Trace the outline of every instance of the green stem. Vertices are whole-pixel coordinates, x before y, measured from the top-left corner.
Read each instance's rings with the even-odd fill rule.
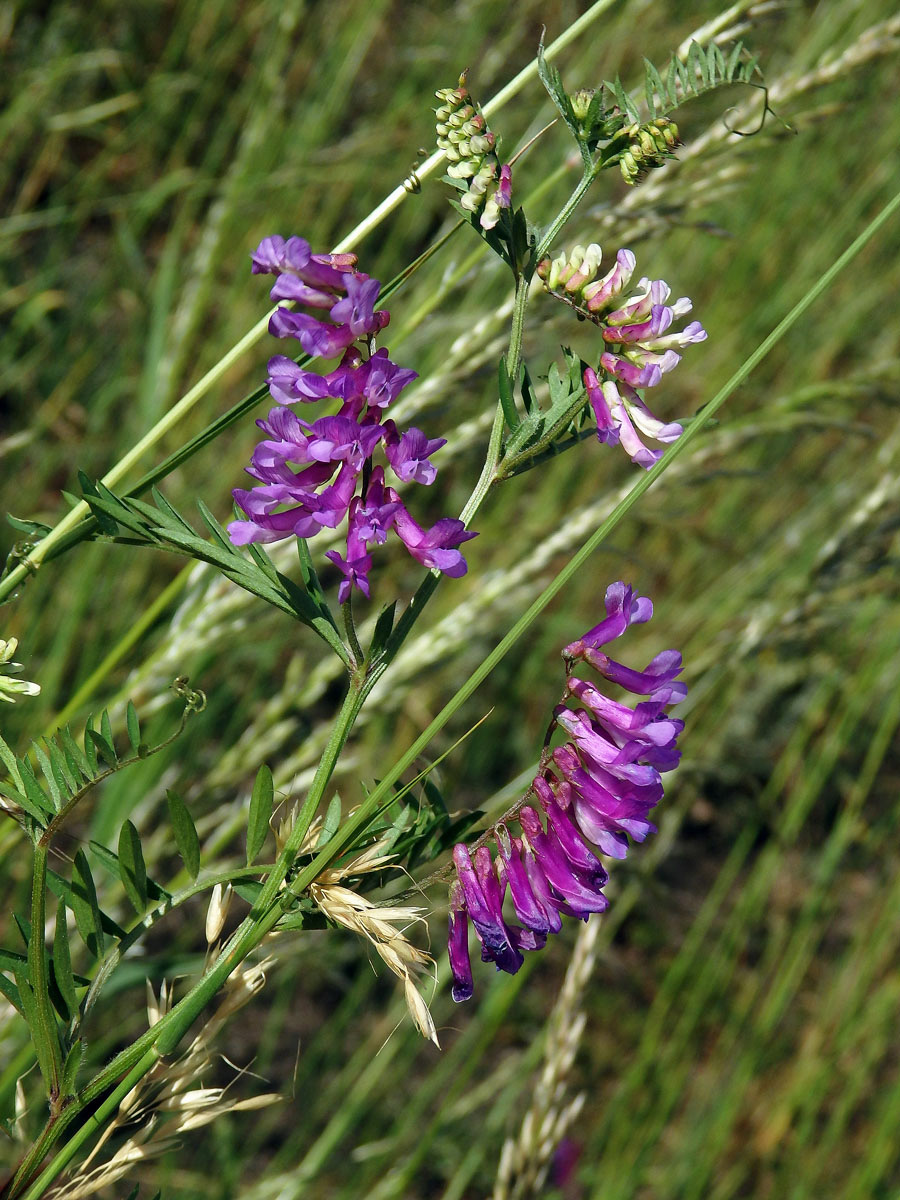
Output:
[[[353,660],[352,666],[357,670],[364,662],[366,657],[359,642],[352,611],[352,590],[343,607],[342,613],[345,631]]]
[[[38,1200],[58,1175],[69,1163],[83,1143],[101,1129],[125,1097],[156,1063],[160,1056],[154,1048],[150,1048],[114,1090],[58,1153],[24,1195],[23,1200]],[[10,1199],[17,1195],[14,1181]]]
[[[31,928],[27,954],[31,988],[33,993],[38,1027],[32,1033],[51,1102],[51,1112],[55,1110],[60,1098],[61,1056],[57,1024],[50,999],[45,940],[46,912],[46,880],[48,847],[40,842],[34,847],[30,921]]]
[[[561,231],[573,214],[591,186],[598,172],[598,167],[586,168],[580,181],[563,207],[545,231],[535,250],[534,261],[535,267],[549,251]]]

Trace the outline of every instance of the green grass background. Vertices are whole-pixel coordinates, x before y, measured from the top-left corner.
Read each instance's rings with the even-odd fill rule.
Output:
[[[562,681],[558,649],[598,619],[606,584],[623,577],[655,599],[656,619],[628,636],[631,663],[671,645],[683,649],[689,686],[683,763],[668,788],[659,837],[616,866],[599,961],[582,999],[588,1024],[568,1087],[588,1099],[570,1134],[580,1157],[566,1200],[894,1197],[900,1188],[898,1057],[900,610],[898,606],[900,233],[894,219],[732,398],[712,427],[649,493],[433,746],[436,755],[490,709],[492,714],[438,770],[450,806],[501,811],[504,785],[532,766]],[[5,4],[0,10],[7,101],[0,117],[0,357],[5,384],[0,460],[3,510],[54,523],[79,469],[100,476],[266,311],[266,285],[248,274],[248,252],[269,232],[300,233],[322,250],[337,243],[433,146],[431,95],[468,65],[473,92],[486,99],[586,7],[585,3],[187,2]],[[456,1009],[442,990],[433,1001],[444,1052],[423,1045],[406,1023],[394,983],[349,935],[310,933],[283,945],[266,988],[222,1041],[222,1054],[267,1081],[242,1076],[234,1094],[281,1090],[286,1102],[263,1112],[227,1116],[133,1176],[146,1196],[224,1198],[490,1196],[503,1138],[516,1132],[530,1100],[549,1013],[576,933],[572,929],[513,979],[478,972],[475,1001]],[[682,110],[683,157],[632,193],[608,174],[566,238],[634,248],[639,268],[691,296],[709,337],[657,391],[666,419],[694,414],[898,188],[897,19],[889,1],[774,4],[742,32],[763,66],[779,116],[756,137],[729,136],[721,122],[753,129],[762,99],[735,88]],[[151,868],[164,880],[178,870],[164,814],[166,785],[189,797],[210,865],[239,857],[248,790],[260,761],[271,763],[282,792],[302,796],[339,696],[339,678],[308,635],[201,570],[148,551],[87,544],[48,564],[0,616],[43,694],[0,715],[10,743],[130,696],[160,734],[171,725],[170,679],[184,673],[210,697],[207,709],[169,752],[112,780],[96,798],[83,832],[111,843],[126,815],[140,827]],[[636,477],[622,453],[589,442],[535,474],[509,482],[480,512],[466,579],[446,583],[343,760],[338,782],[347,804],[399,754]],[[451,440],[427,515],[457,511],[476,476],[493,401],[508,281],[465,229],[396,295],[387,346],[428,382],[408,402],[417,424]],[[719,5],[624,1],[612,4],[558,61],[569,86],[638,80],[642,53],[660,65]],[[96,1063],[144,1027],[143,986],[199,967],[203,911],[174,916],[152,937],[152,958],[129,960],[89,1034]],[[364,271],[388,280],[452,223],[444,187],[431,179],[357,248]],[[248,419],[165,481],[165,495],[187,513],[199,496],[224,520],[256,437]],[[571,151],[554,129],[516,167],[516,198],[545,220],[575,180],[553,174]],[[260,343],[143,466],[147,469],[260,382],[272,344]],[[525,342],[533,373],[545,372],[561,339],[588,354],[593,340],[546,299],[533,307]],[[491,122],[513,150],[551,118],[537,82]],[[7,1112],[30,1053],[13,1022],[0,1026],[0,1101]],[[12,830],[3,831],[2,912],[24,907],[29,864]],[[377,601],[416,586],[415,566],[397,554],[374,575]],[[4,554],[19,535],[0,531]]]

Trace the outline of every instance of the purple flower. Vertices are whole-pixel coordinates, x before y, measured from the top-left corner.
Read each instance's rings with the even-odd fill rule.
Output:
[[[492,868],[489,848],[482,846],[476,852],[474,869],[465,845],[455,847],[453,854],[459,881],[451,887],[451,962],[455,1000],[471,996],[471,974],[460,958],[461,925],[469,914],[484,947],[482,957],[511,972],[519,968],[522,951],[541,947],[549,932],[559,932],[562,914],[584,919],[609,907],[603,889],[609,878],[593,847],[615,860],[626,857],[629,841],[641,842],[657,828],[647,816],[664,794],[660,774],[678,764],[676,741],[684,722],[666,716],[664,706],[683,700],[685,688],[673,678],[681,671],[681,657],[676,651],[663,651],[641,672],[614,662],[598,648],[621,636],[630,624],[650,620],[653,605],[621,581],[606,589],[606,618],[563,651],[568,681],[562,703],[554,711],[555,723],[570,739],[544,755],[531,789],[545,815],[546,825],[535,808],[525,805],[517,811],[522,838],[512,837],[504,823],[492,830],[499,854]],[[603,695],[595,685],[572,676],[572,663],[583,660],[596,663],[602,675],[634,694],[651,697],[631,706]],[[507,884],[520,927],[503,919],[502,906]]]
[[[535,932],[544,933],[558,930],[560,923],[557,910],[552,904],[543,903],[533,892],[531,882],[521,857],[522,845],[520,839],[511,839],[505,826],[499,825],[496,830],[496,839],[500,858],[503,864],[516,915],[525,927]]]
[[[482,961],[495,961],[498,968],[513,975],[523,963],[522,955],[514,945],[502,914],[502,894],[487,847],[476,849],[474,868],[468,849],[460,843],[453,849],[453,857],[468,912],[482,946]]]
[[[621,636],[630,624],[645,623],[651,619],[653,612],[652,602],[648,598],[635,596],[631,587],[620,581],[609,586],[605,595],[606,618],[563,650],[562,655],[567,661],[586,657],[587,650],[594,650]]]
[[[356,520],[359,537],[366,543],[384,544],[399,507],[399,503],[386,501],[384,490],[384,473],[382,467],[374,467],[364,501],[360,502],[356,510]]]
[[[310,458],[317,461],[343,460],[353,465],[356,475],[360,472],[364,460],[368,459],[384,435],[383,427],[374,424],[362,425],[344,416],[322,417],[309,425],[305,422],[299,422],[311,431],[308,445]]]
[[[306,503],[314,519],[320,526],[336,528],[348,513],[354,490],[358,473],[348,461],[341,468],[335,483],[325,487],[318,494],[307,499]]]
[[[332,320],[349,326],[355,338],[377,332],[386,326],[389,320],[389,314],[385,312],[375,313],[374,306],[380,291],[380,282],[358,273],[344,275],[346,296],[333,305],[330,314]]]
[[[309,243],[299,237],[294,236],[287,240],[277,235],[264,238],[252,255],[252,273],[280,274],[285,273],[295,275],[311,287],[343,289],[343,275],[354,268],[357,261],[355,254],[337,254],[315,255],[311,254]]]
[[[629,384],[606,381],[601,384],[592,368],[585,368],[584,382],[597,423],[598,440],[611,444],[620,443],[635,464],[649,470],[662,455],[663,451],[648,449],[641,440],[638,429],[647,436],[663,442],[674,442],[683,432],[683,427],[677,423],[665,424],[657,419]],[[650,371],[644,380],[646,387],[654,381],[652,373],[658,371],[657,366],[638,369],[625,362],[623,370],[627,373],[634,372],[633,378]],[[601,361],[607,369],[618,370],[624,360],[616,360],[615,364],[603,362],[615,356],[603,355]]]
[[[236,520],[229,523],[227,530],[232,543],[239,546],[254,542],[266,543],[276,541],[292,535],[306,538],[314,536],[321,528],[303,503],[288,509],[276,511],[282,503],[292,498],[287,488],[277,485],[267,485],[249,490],[233,489],[234,499],[247,515],[248,520]]]
[[[270,291],[270,298],[274,301],[290,301],[302,304],[308,307],[331,310],[335,303],[334,293],[311,287],[295,276],[287,274],[280,274]]]
[[[366,543],[361,534],[361,528],[358,516],[360,505],[359,497],[355,497],[350,501],[346,558],[342,557],[338,551],[327,551],[326,555],[339,569],[343,577],[339,587],[338,600],[342,605],[349,599],[352,588],[356,588],[368,599],[370,595],[368,574],[372,566],[372,558],[366,551]]]
[[[449,916],[448,950],[453,983],[451,994],[454,1001],[462,1002],[471,998],[473,991],[473,980],[468,945],[468,911],[466,907],[463,887],[458,881],[451,884],[451,900]]]
[[[520,809],[519,820],[523,830],[523,842],[531,848],[552,890],[555,904],[562,910],[585,920],[592,912],[604,912],[608,906],[608,899],[600,890],[607,880],[607,874],[597,862],[597,870],[587,873],[570,860],[551,827],[545,831],[537,812],[528,805]]]
[[[414,427],[400,435],[395,424],[391,419],[385,422],[385,454],[392,469],[399,479],[429,485],[434,481],[437,471],[429,460],[430,456],[447,443],[445,438],[428,439],[423,432]]]
[[[427,532],[414,521],[392,487],[384,489],[389,500],[398,505],[394,518],[394,529],[414,559],[430,569],[436,569],[453,578],[461,577],[467,570],[466,560],[455,547],[465,541],[477,536],[475,532],[466,531],[462,522],[453,518],[441,518]]]
[[[276,355],[269,360],[267,382],[271,396],[279,404],[292,404],[299,400],[306,402],[314,402],[332,394],[328,378],[302,369],[291,359],[282,355]]]
[[[410,369],[397,366],[389,359],[387,349],[381,348],[371,357],[359,373],[362,381],[361,389],[370,407],[387,408],[407,384],[418,377],[418,373]]]
[[[355,340],[355,336],[348,325],[331,325],[321,321],[305,313],[298,313],[279,307],[271,316],[268,327],[271,334],[279,338],[292,337],[298,339],[305,352],[313,357],[331,358],[341,353]]]

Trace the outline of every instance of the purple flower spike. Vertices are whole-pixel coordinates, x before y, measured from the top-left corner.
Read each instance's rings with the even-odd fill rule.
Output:
[[[428,439],[423,432],[414,427],[399,435],[394,421],[388,420],[385,424],[385,453],[392,469],[399,479],[429,485],[434,481],[437,471],[429,460],[430,456],[446,444],[446,438]]]
[[[610,660],[599,648],[622,635],[629,625],[649,621],[653,611],[651,603],[622,581],[610,585],[606,593],[606,618],[565,650],[567,685],[563,700],[554,711],[555,723],[570,739],[541,756],[541,768],[530,786],[546,818],[546,825],[535,808],[525,805],[517,811],[522,838],[513,838],[504,824],[494,829],[499,856],[492,868],[489,851],[483,846],[477,851],[474,869],[464,846],[455,847],[454,857],[469,909],[480,905],[481,919],[494,941],[485,942],[484,959],[499,962],[498,955],[539,948],[550,932],[559,932],[563,915],[587,920],[592,913],[605,911],[609,901],[602,891],[609,878],[597,852],[615,859],[626,858],[630,839],[639,843],[656,830],[648,815],[664,794],[660,773],[675,767],[679,756],[675,744],[684,722],[665,715],[665,706],[683,699],[685,688],[674,679],[681,669],[681,656],[675,650],[659,653],[642,672]],[[650,697],[631,706],[604,696],[594,684],[571,676],[574,660],[593,662],[605,677],[637,695]],[[507,884],[521,927],[503,922],[501,909]],[[451,913],[451,938],[459,938]],[[459,897],[453,894],[452,908],[459,909]]]
[[[370,548],[384,543],[393,528],[413,556],[424,565],[454,578],[465,574],[468,566],[457,546],[476,535],[455,519],[442,519],[427,530],[417,524],[393,490],[384,488],[384,467],[372,461],[382,442],[387,463],[402,481],[430,485],[437,473],[429,457],[446,443],[413,428],[401,434],[392,421],[380,423],[381,413],[418,374],[391,361],[386,348],[375,349],[374,337],[390,323],[390,313],[376,309],[381,283],[356,269],[355,254],[313,254],[305,238],[272,236],[264,239],[252,254],[252,272],[277,276],[270,295],[315,312],[279,307],[268,319],[273,336],[297,339],[308,355],[326,359],[341,355],[340,364],[326,375],[307,370],[285,355],[275,355],[269,360],[267,386],[278,406],[258,423],[265,436],[254,451],[247,471],[259,485],[232,493],[246,516],[229,524],[229,536],[235,545],[272,542],[292,536],[308,539],[325,527],[335,528],[348,518],[346,555],[334,550],[327,555],[340,571],[339,600],[346,603],[354,588],[369,597]],[[291,411],[292,404],[329,401],[329,414],[307,423]],[[513,934],[513,948],[537,945],[538,934],[527,930]],[[509,189],[508,169],[500,182]]]
[[[464,890],[459,882],[454,882],[451,886],[449,919],[448,954],[453,982],[451,993],[454,1002],[463,1002],[471,998],[473,991],[473,979],[468,944],[468,914],[465,902]]]

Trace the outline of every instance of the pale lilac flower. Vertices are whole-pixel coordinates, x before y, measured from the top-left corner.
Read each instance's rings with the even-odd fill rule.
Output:
[[[707,335],[700,322],[692,321],[682,331],[668,332],[675,321],[691,311],[691,301],[684,296],[669,305],[670,289],[664,280],[639,279],[637,292],[625,296],[635,268],[635,257],[630,250],[619,249],[614,266],[600,277],[601,248],[594,243],[538,264],[537,271],[548,290],[574,305],[577,311],[597,324],[606,349],[600,355],[599,368],[606,376],[602,380],[592,366],[585,369],[584,380],[589,402],[595,415],[599,440],[608,444],[621,444],[635,464],[650,469],[664,452],[645,446],[642,436],[666,443],[675,441],[684,431],[678,422],[661,422],[634,389],[654,387],[681,361],[676,349],[705,340]]]

